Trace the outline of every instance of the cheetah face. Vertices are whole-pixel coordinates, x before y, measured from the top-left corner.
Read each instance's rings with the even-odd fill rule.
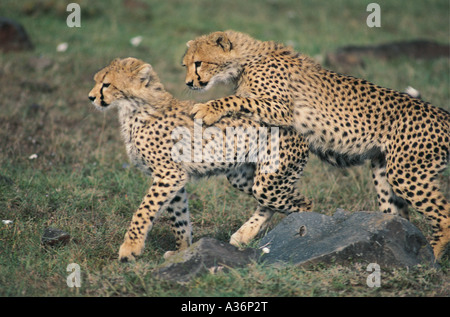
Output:
[[[189,41],[187,44],[188,48],[183,58],[182,64],[186,69],[186,78],[185,82],[188,87],[193,90],[207,90],[219,82],[229,82],[237,77],[237,64],[234,60],[234,55],[233,46],[227,37],[224,32],[215,32],[205,37],[201,37],[195,40]]]
[[[89,98],[92,102],[96,109],[100,110],[104,110],[111,105],[114,101],[119,99],[118,90],[115,84],[111,85],[113,81],[114,77],[110,74],[108,66],[100,71],[94,76],[95,84],[93,89],[89,93]]]
[[[116,59],[108,66],[96,73],[94,77],[95,83],[94,87],[89,93],[89,98],[97,110],[105,110],[111,108],[111,106],[120,106],[122,100],[125,104],[128,97],[135,97],[140,95],[145,88],[149,86],[150,81],[153,77],[153,71],[151,65],[145,63],[139,60],[132,58],[127,58],[123,59]]]

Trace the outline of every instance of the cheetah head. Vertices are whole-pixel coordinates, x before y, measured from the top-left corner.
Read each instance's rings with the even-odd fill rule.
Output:
[[[94,87],[89,93],[89,98],[97,109],[102,110],[108,109],[112,106],[120,106],[121,101],[125,101],[130,98],[136,98],[144,95],[144,90],[155,82],[160,82],[150,64],[147,64],[140,60],[131,57],[123,59],[114,59],[111,64],[97,72],[94,77],[95,83]]]
[[[187,50],[183,58],[182,64],[186,69],[186,78],[185,83],[190,89],[197,90],[206,90],[210,88],[215,84],[221,82],[227,82],[235,79],[238,75],[238,68],[235,59],[236,54],[232,43],[227,35],[227,32],[215,32],[208,35],[202,36],[194,40],[187,42]]]

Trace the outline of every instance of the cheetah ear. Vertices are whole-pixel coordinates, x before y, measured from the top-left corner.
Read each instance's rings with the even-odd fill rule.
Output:
[[[152,66],[149,64],[145,64],[138,68],[137,73],[138,78],[140,78],[140,81],[143,83],[147,83],[151,80],[152,74]]]
[[[213,34],[212,38],[212,42],[216,45],[220,47],[226,52],[228,52],[232,50],[233,46],[227,35],[223,32],[217,32]]]
[[[192,45],[194,41],[192,40],[191,40],[187,42],[186,45],[188,48]]]

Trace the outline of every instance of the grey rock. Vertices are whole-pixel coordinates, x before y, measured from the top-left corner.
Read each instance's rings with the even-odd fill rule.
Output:
[[[332,263],[347,264],[352,262],[375,263],[385,267],[407,267],[421,264],[436,265],[432,249],[423,235],[414,225],[402,217],[376,212],[358,212],[350,213],[339,208],[332,217],[312,212],[306,213],[294,213],[285,218],[260,241],[260,247],[267,247],[271,251],[263,255],[260,259],[267,263],[306,265],[313,265],[319,263]]]
[[[52,246],[59,244],[65,244],[69,242],[71,237],[69,234],[62,230],[56,228],[52,228],[50,227],[45,229],[43,234],[41,238],[41,242],[43,245],[47,245]]]
[[[172,256],[152,273],[158,278],[180,283],[184,283],[201,274],[208,272],[215,272],[221,270],[225,270],[229,267],[243,267],[252,261],[256,261],[258,252],[257,250],[249,248],[244,250],[240,250],[234,246],[228,243],[222,242],[212,238],[202,238],[188,248]]]

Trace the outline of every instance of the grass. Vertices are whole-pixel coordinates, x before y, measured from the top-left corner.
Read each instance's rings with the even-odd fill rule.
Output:
[[[372,29],[365,26],[367,1],[269,0],[265,1],[207,0],[189,1],[77,1],[81,6],[81,28],[67,28],[65,4],[73,1],[21,1],[3,0],[0,4],[1,15],[18,20],[24,25],[35,45],[35,51],[0,55],[0,220],[13,220],[8,226],[0,222],[0,295],[5,296],[377,296],[449,296],[448,259],[439,270],[424,267],[405,269],[382,268],[381,287],[372,289],[366,286],[367,273],[363,265],[277,268],[256,264],[243,268],[200,277],[184,286],[153,279],[151,272],[162,260],[163,253],[175,246],[166,217],[162,216],[149,235],[145,252],[134,265],[117,264],[117,251],[132,215],[151,181],[126,164],[127,158],[119,135],[116,113],[96,113],[86,97],[93,84],[93,74],[116,57],[134,56],[150,62],[158,72],[167,89],[179,98],[203,100],[219,97],[228,91],[228,87],[221,87],[205,95],[197,95],[184,89],[184,74],[180,64],[186,42],[198,35],[217,30],[234,29],[249,33],[258,38],[289,43],[298,50],[312,56],[322,55],[343,45],[380,43],[393,40],[427,38],[448,44],[449,34],[449,1],[378,1],[381,7],[382,28]],[[299,185],[303,193],[314,200],[315,211],[332,214],[337,207],[349,210],[377,210],[376,201],[368,165],[339,171],[312,157]],[[255,208],[255,202],[231,188],[223,177],[197,181],[188,185],[195,240],[207,235],[225,241],[249,216]],[[450,66],[447,58],[425,61],[400,58],[391,61],[367,60],[365,68],[355,68],[350,75],[363,77],[380,85],[402,90],[408,85],[419,89],[426,100],[450,110],[449,73]],[[53,226],[69,232],[73,240],[66,245],[45,248],[40,241],[44,229]],[[82,288],[67,288],[67,266],[72,262],[81,266]],[[420,215],[413,213],[412,220],[427,236],[430,230]],[[448,169],[442,176],[446,197],[450,196],[450,173]],[[136,35],[144,36],[140,47],[131,47],[129,40]],[[56,45],[67,41],[69,50],[62,53],[56,52]],[[47,61],[48,65],[41,68],[35,59]],[[278,214],[271,223],[273,227],[281,218]],[[145,8],[135,7],[135,3],[144,4]]]

